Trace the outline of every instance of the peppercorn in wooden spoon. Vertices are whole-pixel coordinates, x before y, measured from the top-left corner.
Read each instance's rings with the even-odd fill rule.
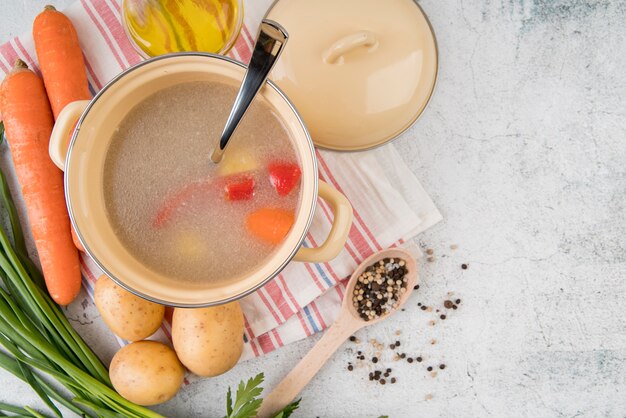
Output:
[[[350,278],[339,316],[318,342],[311,350],[263,401],[258,416],[262,418],[267,417],[280,410],[295,398],[343,342],[359,329],[376,323],[388,317],[400,308],[406,302],[418,280],[417,262],[405,249],[396,248],[381,251],[371,256],[362,262]]]

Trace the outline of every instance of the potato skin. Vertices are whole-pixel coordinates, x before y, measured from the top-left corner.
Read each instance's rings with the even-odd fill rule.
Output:
[[[96,283],[94,295],[95,303],[104,321],[114,334],[121,338],[131,341],[138,341],[150,336],[160,327],[164,317],[164,306],[143,299],[131,293],[119,286],[103,274]]]
[[[110,365],[109,372],[111,381],[116,391],[122,396],[128,400],[143,406],[155,405],[167,401],[175,396],[183,382],[185,370],[172,349],[164,344],[153,341],[138,341],[124,347],[115,354]]]
[[[244,322],[242,310],[238,302],[234,302],[214,307],[191,309],[176,308],[173,315],[172,328],[172,339],[174,347],[181,362],[192,372],[200,376],[210,377],[222,374],[229,370],[237,364],[243,349],[243,340]]]

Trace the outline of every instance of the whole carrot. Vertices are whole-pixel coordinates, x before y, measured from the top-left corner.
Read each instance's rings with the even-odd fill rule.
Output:
[[[55,120],[64,107],[69,103],[79,100],[91,100],[83,57],[76,31],[69,18],[51,6],[45,6],[44,10],[37,16],[33,24],[33,37],[39,64]]]
[[[88,81],[82,53],[76,31],[70,19],[62,13],[56,10],[53,6],[47,5],[44,9],[36,18],[33,24],[33,38],[42,75],[55,120],[63,108],[69,103],[80,100],[88,100],[92,97],[88,87]],[[85,251],[72,228],[72,237],[77,249]]]
[[[24,62],[17,60],[12,72],[5,78],[0,87],[0,108],[18,180],[21,187],[35,244],[38,252],[47,288],[52,298],[61,305],[67,305],[74,299],[80,290],[81,282],[78,253],[72,241],[70,221],[65,204],[63,185],[63,174],[51,161],[48,154],[49,140],[53,125],[53,117],[42,80],[34,73],[28,69]]]

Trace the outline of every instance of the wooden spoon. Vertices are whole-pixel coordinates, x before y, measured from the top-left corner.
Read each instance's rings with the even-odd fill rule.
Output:
[[[309,352],[264,400],[258,413],[258,417],[264,418],[269,417],[281,410],[295,398],[345,340],[358,330],[366,326],[373,325],[388,317],[400,308],[406,302],[418,280],[417,263],[409,252],[400,248],[395,248],[382,251],[374,254],[362,262],[354,272],[349,280],[339,316],[318,342]],[[405,277],[407,278],[406,291],[399,298],[397,308],[388,314],[369,321],[362,320],[353,305],[352,295],[359,276],[363,273],[365,268],[385,258],[403,259],[408,272]]]

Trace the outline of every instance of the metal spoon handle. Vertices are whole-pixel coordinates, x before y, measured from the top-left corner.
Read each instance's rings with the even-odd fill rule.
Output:
[[[213,151],[210,159],[215,163],[219,163],[230,139],[250,105],[252,101],[267,79],[268,75],[281,53],[289,35],[280,24],[270,20],[264,19],[261,24],[259,32],[249,65],[244,77],[230,114],[228,118],[218,145]]]

